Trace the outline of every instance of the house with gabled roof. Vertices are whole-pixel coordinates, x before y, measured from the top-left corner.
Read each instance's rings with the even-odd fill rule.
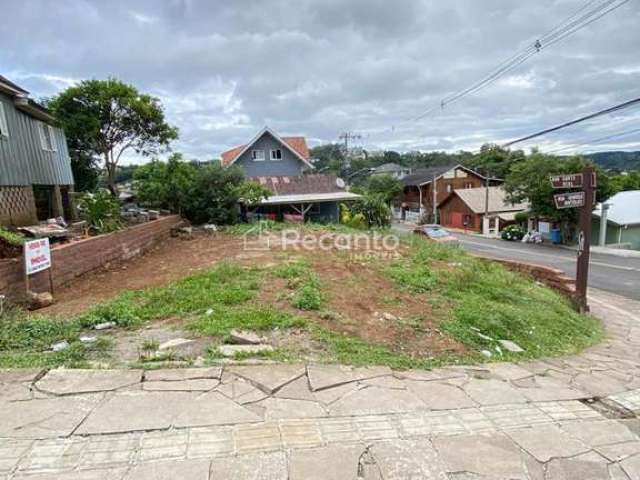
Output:
[[[407,212],[414,212],[418,215],[427,214],[433,217],[429,221],[433,221],[434,204],[436,209],[455,190],[478,188],[484,186],[487,181],[483,175],[471,169],[459,164],[449,164],[419,169],[401,179],[404,186],[403,192],[398,202],[403,211],[403,215]],[[490,186],[500,185],[503,181],[493,178],[488,180]]]
[[[356,200],[361,196],[348,191],[345,182],[337,176],[313,173],[314,168],[305,137],[301,136],[281,136],[266,126],[252,138],[249,142],[221,153],[222,165],[226,167],[235,166],[241,167],[247,178],[262,185],[273,193],[259,204],[243,206],[248,217],[264,217],[276,220],[282,219],[300,221],[337,222],[339,218],[339,206],[341,202]]]

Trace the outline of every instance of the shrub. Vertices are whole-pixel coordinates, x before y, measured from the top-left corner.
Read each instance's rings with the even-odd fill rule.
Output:
[[[524,236],[526,232],[521,226],[513,224],[508,226],[502,231],[501,236],[502,240],[515,241],[520,241]]]
[[[79,197],[78,202],[78,210],[82,219],[87,221],[90,227],[94,232],[101,233],[106,233],[120,229],[122,226],[120,215],[120,206],[117,200],[109,191],[103,189],[93,193],[86,193]]]
[[[141,202],[151,207],[168,209],[174,212],[180,212],[184,204],[187,191],[192,186],[197,173],[197,167],[190,163],[184,162],[181,154],[176,153],[170,156],[167,162],[155,160],[137,168],[133,175],[134,181],[134,187]]]
[[[369,228],[382,227],[386,227],[390,225],[391,215],[391,211],[383,196],[375,194],[365,194],[362,198],[354,202],[351,206],[350,211],[354,217],[359,214],[363,216]]]

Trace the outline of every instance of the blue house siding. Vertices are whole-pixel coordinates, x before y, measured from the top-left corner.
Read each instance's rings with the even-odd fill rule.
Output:
[[[266,132],[236,160],[233,164],[242,167],[247,177],[274,176],[299,176],[308,168],[300,159],[267,132]],[[252,150],[263,150],[265,160],[259,161],[252,160]],[[282,160],[271,160],[270,155],[271,150],[275,150],[280,149],[282,153]]]

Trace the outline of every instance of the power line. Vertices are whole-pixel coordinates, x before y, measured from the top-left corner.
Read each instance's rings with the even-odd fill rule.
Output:
[[[626,4],[630,0],[606,0],[595,5],[600,0],[591,0],[555,27],[537,39],[526,48],[516,53],[501,63],[489,73],[469,86],[442,99],[439,104],[432,106],[418,115],[401,122],[398,126],[417,121],[446,106],[486,87],[504,75],[517,67],[534,55],[591,24],[603,16]],[[395,125],[392,130],[396,129]]]
[[[637,98],[623,103],[588,115],[541,131],[512,141],[504,144],[502,148],[506,148],[518,143],[535,138],[585,121],[604,115],[628,108],[640,103],[640,98]]]
[[[560,152],[568,150],[577,147],[594,144],[600,143],[609,140],[626,136],[631,134],[640,132],[640,128],[634,129],[594,139],[589,140],[578,144],[560,148],[548,151],[545,153],[551,154]]]

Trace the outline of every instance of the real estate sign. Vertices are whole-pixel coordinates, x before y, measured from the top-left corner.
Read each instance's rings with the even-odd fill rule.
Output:
[[[51,256],[49,240],[48,238],[43,238],[26,242],[24,246],[25,269],[26,275],[30,275],[51,268]]]

